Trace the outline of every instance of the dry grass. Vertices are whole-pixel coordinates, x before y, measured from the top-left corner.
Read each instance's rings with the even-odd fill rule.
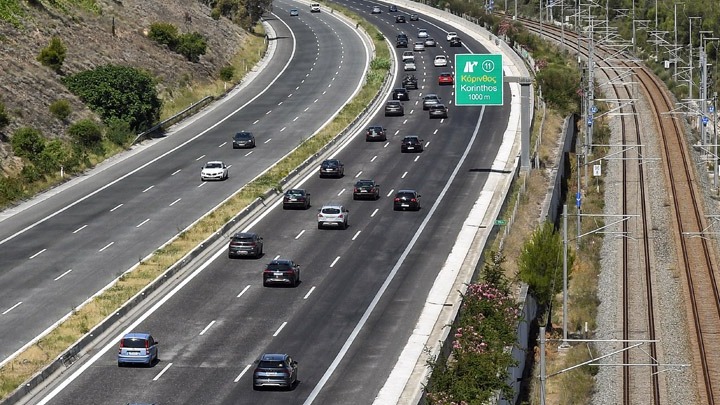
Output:
[[[367,106],[379,89],[381,84],[369,82],[342,114],[315,136],[302,142],[299,148],[273,167],[260,178],[244,187],[234,196],[215,211],[202,218],[193,228],[182,233],[168,245],[158,250],[146,261],[140,263],[136,268],[120,277],[114,285],[84,306],[73,313],[71,317],[34,345],[19,355],[0,370],[0,398],[5,398],[21,384],[27,380],[59,356],[93,327],[109,315],[115,313],[120,306],[139,292],[200,243],[205,240],[239,212],[243,210],[259,196],[271,189],[278,189],[279,181],[330,141],[356,117],[351,112],[362,112],[362,106]],[[374,40],[378,55],[390,53],[385,43],[377,39],[374,28],[369,25],[366,29]]]

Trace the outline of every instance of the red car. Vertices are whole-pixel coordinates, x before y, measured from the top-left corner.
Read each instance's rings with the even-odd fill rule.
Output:
[[[450,84],[450,85],[454,84],[454,78],[452,74],[448,72],[444,72],[439,75],[438,79],[438,83],[439,85]]]

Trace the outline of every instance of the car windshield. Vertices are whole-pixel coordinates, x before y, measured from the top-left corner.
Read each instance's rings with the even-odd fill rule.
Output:
[[[281,361],[280,362],[276,361],[260,361],[258,365],[259,368],[282,368],[286,365]]]
[[[338,214],[341,212],[339,208],[323,208],[321,212],[324,214]]]
[[[336,167],[338,165],[336,161],[327,161],[323,162],[323,167]]]
[[[398,102],[388,102],[387,105],[389,106],[396,107],[400,105],[400,103]]]
[[[218,163],[207,163],[206,166],[206,168],[211,169],[222,168],[222,164]]]
[[[122,341],[122,346],[126,348],[145,348],[146,346],[146,340],[137,338],[124,338]]]

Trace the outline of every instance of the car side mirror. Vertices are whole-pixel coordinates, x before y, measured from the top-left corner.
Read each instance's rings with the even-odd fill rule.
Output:
[[[159,345],[161,343],[159,341],[155,341],[155,345]]]
[[[306,196],[310,196],[312,194],[310,193],[306,193]]]
[[[424,140],[422,139],[420,139],[419,142],[424,142]]]
[[[420,198],[422,196],[418,194],[418,196],[416,197]]]
[[[294,361],[290,364],[294,365],[298,365],[298,362],[296,361]]]

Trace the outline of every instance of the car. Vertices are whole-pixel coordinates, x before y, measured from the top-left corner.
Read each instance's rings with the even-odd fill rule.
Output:
[[[317,221],[318,230],[328,226],[338,227],[345,230],[348,226],[349,216],[349,210],[342,205],[332,204],[326,204],[318,210]]]
[[[272,284],[281,284],[295,286],[299,285],[300,281],[300,266],[292,260],[286,259],[275,259],[266,265],[263,271],[263,286],[268,286]]]
[[[233,149],[244,148],[254,148],[256,145],[255,136],[250,132],[242,131],[235,134],[233,138],[233,142],[232,143]]]
[[[416,65],[414,61],[405,61],[403,67],[405,72],[406,71],[416,71]]]
[[[321,8],[319,3],[311,3],[310,8],[311,13],[317,13],[321,12]]]
[[[382,13],[381,8],[378,6],[374,6],[371,11],[371,14],[378,14]]]
[[[435,38],[426,38],[424,42],[425,47],[436,47],[436,41],[433,39]]]
[[[424,96],[423,101],[423,110],[428,110],[431,105],[439,104],[441,101],[440,97],[437,94],[429,93]]]
[[[406,75],[403,79],[402,84],[404,88],[409,90],[412,89],[418,90],[418,82],[417,78],[413,75]]]
[[[396,40],[396,47],[401,48],[406,48],[408,47],[408,43],[409,41],[407,35],[403,33],[401,33],[397,35]]]
[[[385,116],[404,116],[404,108],[400,101],[395,100],[391,100],[386,102],[384,113]]]
[[[414,45],[413,50],[416,51],[423,51],[425,50],[425,46],[423,42],[415,42]]]
[[[448,118],[448,108],[443,104],[436,104],[429,107],[429,118]]]
[[[429,36],[429,35],[426,29],[421,29],[423,28],[419,29],[418,29],[417,33],[417,37],[420,38],[428,38]]]
[[[406,23],[406,19],[405,16],[401,15],[399,15],[395,17],[395,22],[398,23]]]
[[[242,232],[232,235],[228,248],[228,258],[245,257],[249,257],[258,258],[262,256],[263,252],[263,238],[256,233],[252,232]]]
[[[405,136],[401,142],[401,153],[410,152],[423,152],[424,148],[423,144],[424,140],[421,139],[417,136]]]
[[[391,12],[398,12],[397,6],[395,5],[389,5],[388,9],[390,13]]]
[[[409,189],[399,190],[396,194],[393,200],[393,208],[395,211],[402,210],[410,210],[417,211],[421,209],[420,203],[420,199],[421,195],[415,190]]]
[[[320,177],[336,177],[340,178],[344,176],[344,166],[339,160],[335,159],[327,159],[321,163],[320,167],[319,172]]]
[[[450,40],[449,45],[451,47],[460,47],[462,46],[462,42],[460,38],[459,37],[455,37]]]
[[[447,57],[444,55],[437,55],[434,59],[433,63],[435,67],[446,67],[448,62],[447,61]]]
[[[403,62],[410,61],[414,62],[415,61],[415,57],[413,51],[404,51],[402,55],[402,60]]]
[[[419,19],[419,18],[418,14],[410,14],[409,19],[411,21],[418,21]]]
[[[287,354],[269,353],[264,353],[255,363],[256,365],[253,372],[253,389],[257,390],[266,387],[274,387],[290,389],[296,384],[298,376],[298,362],[294,360]]]
[[[454,84],[454,79],[452,73],[448,72],[441,72],[438,78],[438,84],[441,85],[450,85]]]
[[[375,141],[387,141],[386,130],[381,126],[377,125],[373,125],[368,127],[366,131],[366,142]]]
[[[291,9],[290,12],[290,16],[299,16],[299,11],[296,9]]]
[[[409,101],[410,97],[409,96],[409,92],[404,88],[397,88],[393,90],[392,96],[393,100]]]
[[[290,189],[284,192],[283,199],[283,209],[295,208],[298,207],[304,209],[310,208],[311,204],[311,194],[304,189]]]
[[[118,367],[122,367],[126,364],[140,364],[150,367],[158,361],[158,346],[159,342],[154,339],[149,333],[139,332],[134,332],[124,335],[120,341],[117,358]]]
[[[369,198],[377,201],[380,197],[380,185],[373,180],[369,179],[359,180],[355,183],[353,190],[353,200],[356,200],[365,198]]]
[[[455,32],[451,31],[447,33],[446,37],[447,41],[451,41],[453,38],[457,38],[458,36],[459,35]]]
[[[221,161],[209,161],[202,167],[201,174],[201,181],[214,180],[224,180],[228,179],[229,175],[229,171],[228,167]]]

